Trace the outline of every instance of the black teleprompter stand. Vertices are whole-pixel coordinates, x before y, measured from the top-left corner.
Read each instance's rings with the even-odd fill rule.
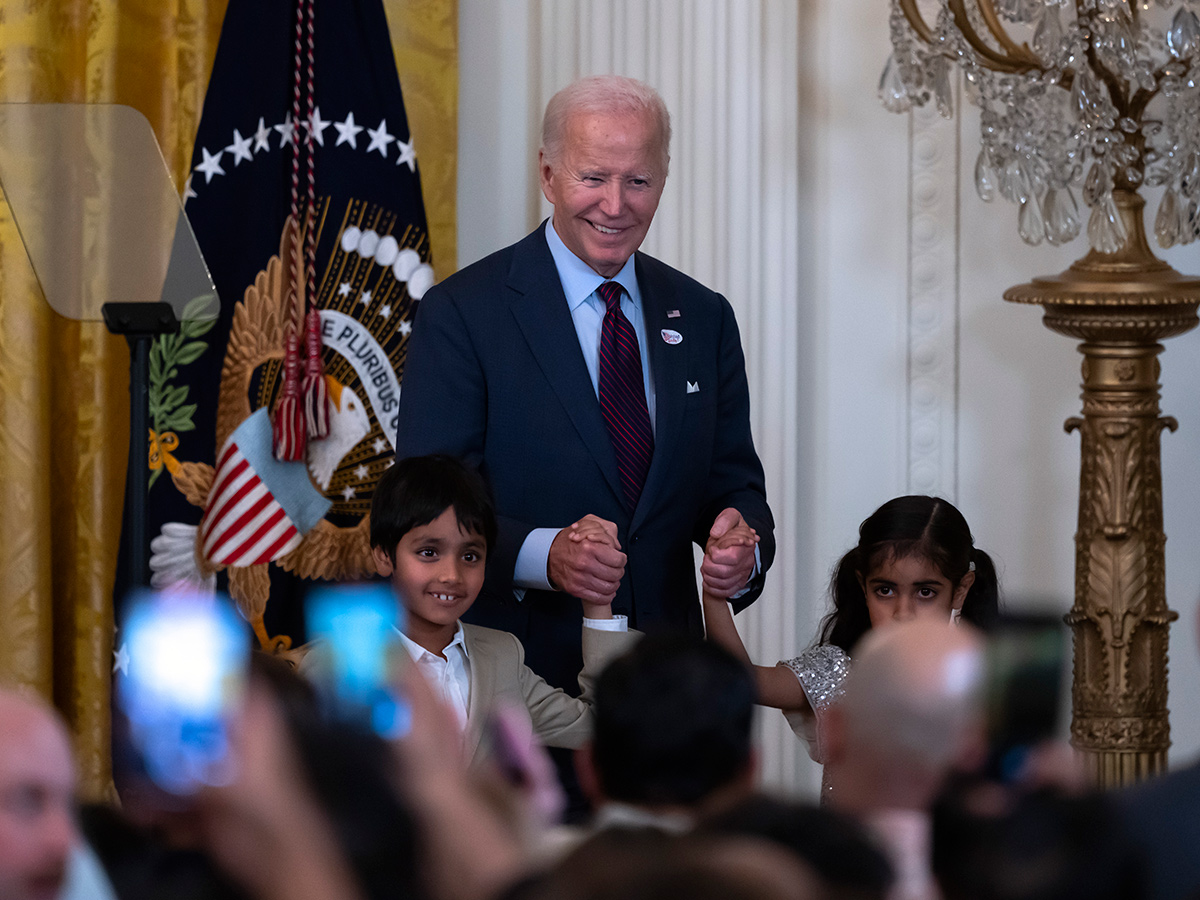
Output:
[[[180,324],[171,306],[167,303],[109,302],[101,306],[104,323],[111,334],[125,336],[130,350],[130,436],[125,498],[129,527],[128,558],[130,585],[149,586],[146,501],[149,483],[148,465],[149,443],[149,355],[151,342],[156,336],[178,332]]]

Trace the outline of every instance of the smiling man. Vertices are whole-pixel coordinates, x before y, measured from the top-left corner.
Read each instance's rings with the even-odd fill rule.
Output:
[[[751,439],[744,359],[732,310],[725,298],[639,250],[653,220],[669,169],[670,118],[656,91],[633,78],[602,76],[578,80],[552,97],[545,114],[538,169],[543,193],[554,206],[553,216],[525,239],[468,267],[427,292],[420,304],[408,351],[400,411],[398,456],[451,452],[478,467],[493,486],[500,530],[482,594],[467,618],[514,632],[524,644],[529,666],[553,684],[570,690],[580,669],[581,607],[564,596],[606,603],[634,624],[702,634],[692,543],[705,549],[702,577],[741,608],[757,597],[775,549],[762,469]],[[759,544],[718,549],[709,539],[744,521],[756,530]]]

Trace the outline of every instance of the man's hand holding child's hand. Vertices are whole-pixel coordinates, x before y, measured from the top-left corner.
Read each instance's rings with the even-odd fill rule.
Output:
[[[701,567],[704,591],[716,597],[727,598],[746,587],[755,566],[755,546],[759,540],[757,533],[747,524],[739,511],[733,508],[727,508],[718,515],[711,529]]]
[[[590,514],[560,531],[554,539],[550,549],[547,565],[549,580],[560,590],[583,601],[586,616],[590,618],[610,618],[612,602],[625,569],[626,556],[621,550],[616,524]]]

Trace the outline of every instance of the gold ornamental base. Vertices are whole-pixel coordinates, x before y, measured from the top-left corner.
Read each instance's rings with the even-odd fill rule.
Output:
[[[1141,221],[1144,202],[1135,192],[1113,192],[1128,236],[1125,246],[1112,255],[1093,251],[1065,272],[1007,290],[1007,301],[1043,305],[1045,325],[1053,331],[1082,340],[1083,417],[1066,420],[1066,430],[1081,432],[1081,464],[1074,603],[1065,619],[1074,633],[1074,659],[1072,743],[1082,751],[1098,786],[1113,787],[1137,782],[1165,770],[1170,739],[1167,700],[1168,630],[1177,615],[1166,606],[1160,438],[1162,428],[1176,429],[1174,418],[1160,416],[1160,341],[1196,327],[1200,279],[1182,276],[1151,253]]]

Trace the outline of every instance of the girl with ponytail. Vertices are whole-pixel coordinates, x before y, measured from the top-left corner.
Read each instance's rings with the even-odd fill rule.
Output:
[[[835,568],[830,587],[833,609],[822,623],[816,643],[796,657],[771,666],[754,666],[760,705],[783,709],[794,730],[808,741],[810,757],[822,763],[821,724],[823,712],[840,697],[854,644],[870,629],[916,618],[937,618],[951,625],[962,619],[986,631],[998,615],[999,591],[995,568],[989,555],[975,546],[969,527],[959,510],[943,499],[926,496],[904,496],[888,501],[860,525],[858,545],[845,554]],[[749,657],[735,627],[727,600],[704,591],[703,599],[708,636],[750,663]],[[753,540],[753,536],[729,534],[723,541]]]

